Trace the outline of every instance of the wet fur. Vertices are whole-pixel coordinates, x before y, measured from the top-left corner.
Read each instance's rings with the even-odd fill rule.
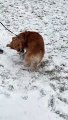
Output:
[[[40,63],[43,57],[45,52],[44,47],[44,42],[42,36],[37,32],[30,31],[26,31],[21,33],[17,36],[12,38],[12,39],[11,43],[6,46],[12,48],[10,49],[14,49],[19,52],[21,51],[19,50],[24,50],[25,48],[26,52],[24,54],[24,59],[25,65],[30,66],[31,69],[36,69],[38,64]]]

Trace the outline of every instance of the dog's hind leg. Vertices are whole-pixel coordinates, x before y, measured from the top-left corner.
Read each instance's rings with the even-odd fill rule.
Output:
[[[37,63],[38,62],[32,61],[30,67],[31,71],[37,71],[38,70]]]

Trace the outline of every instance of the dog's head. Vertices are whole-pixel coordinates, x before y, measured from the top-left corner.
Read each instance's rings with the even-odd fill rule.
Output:
[[[16,36],[17,37],[13,37],[11,42],[9,43],[11,44],[7,44],[7,47],[11,47],[9,48],[16,50],[18,52],[24,52],[24,47],[23,40]]]

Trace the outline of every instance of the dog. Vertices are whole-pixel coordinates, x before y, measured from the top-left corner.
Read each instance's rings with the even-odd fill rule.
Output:
[[[39,62],[40,64],[45,52],[44,43],[43,37],[37,32],[33,31],[26,31],[24,32],[23,32],[12,38],[12,42],[11,40],[10,44],[7,45],[7,47],[11,47],[10,48],[15,50],[19,52],[24,52],[24,50],[26,50],[24,54],[24,63],[25,65],[30,67],[32,70],[36,70],[38,65],[39,65]]]

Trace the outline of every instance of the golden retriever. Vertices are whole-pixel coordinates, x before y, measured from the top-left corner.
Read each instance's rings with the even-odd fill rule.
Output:
[[[26,65],[30,66],[31,69],[36,70],[36,69],[38,65],[41,61],[44,55],[45,51],[44,46],[44,42],[42,37],[38,32],[30,31],[27,31],[23,32],[16,36],[12,38],[12,39],[11,43],[7,45],[7,47],[11,47],[10,48],[15,50],[19,52],[23,52],[25,49],[26,51],[24,54],[24,60]]]

